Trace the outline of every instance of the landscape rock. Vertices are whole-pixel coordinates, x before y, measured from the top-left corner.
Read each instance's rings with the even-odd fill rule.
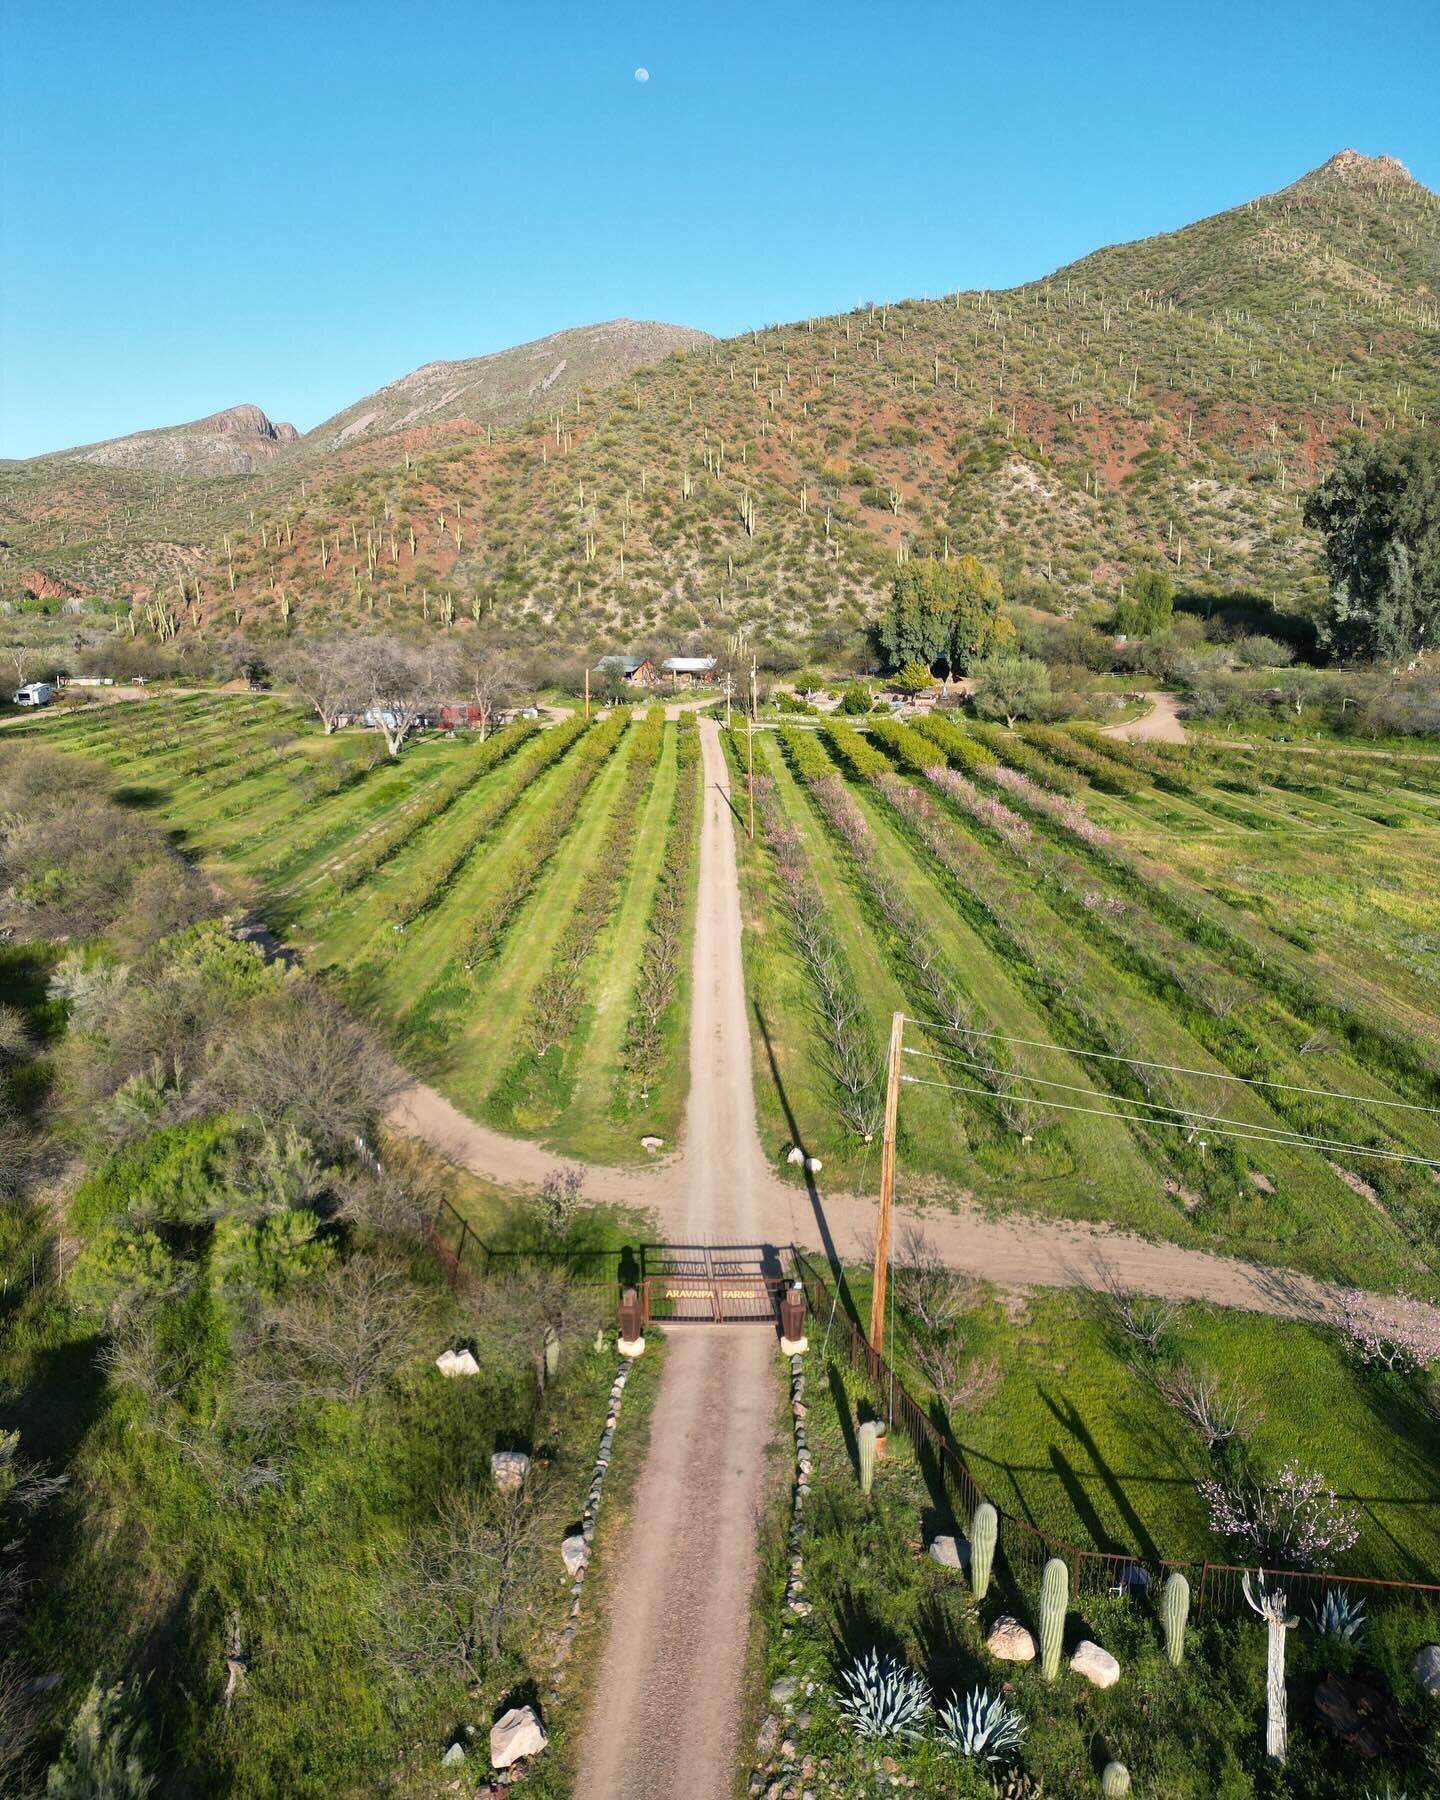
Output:
[[[457,1741],[449,1746],[441,1759],[443,1767],[454,1767],[463,1764],[466,1758],[466,1751],[464,1746]]]
[[[498,1490],[502,1492],[514,1492],[524,1485],[530,1467],[530,1458],[526,1453],[515,1451],[498,1451],[491,1456],[492,1477]]]
[[[808,1172],[813,1174],[821,1172],[823,1165],[822,1159],[814,1156],[808,1156],[805,1160],[804,1166]]]
[[[588,1562],[589,1546],[583,1532],[565,1538],[561,1547],[562,1556],[567,1573],[573,1578],[577,1578],[585,1572]]]
[[[1419,1686],[1428,1694],[1434,1697],[1440,1697],[1440,1645],[1428,1645],[1417,1651],[1410,1664],[1410,1673]]]
[[[1406,1722],[1382,1677],[1372,1669],[1356,1677],[1331,1673],[1316,1687],[1314,1707],[1337,1740],[1366,1760],[1374,1760],[1392,1745],[1405,1741],[1407,1734]]]
[[[804,1151],[798,1146],[793,1146],[789,1151],[786,1158],[788,1164],[794,1166],[802,1166],[806,1160]]]
[[[476,1375],[480,1372],[478,1363],[468,1348],[463,1348],[458,1351],[451,1349],[444,1351],[436,1360],[436,1368],[448,1378]]]
[[[653,1153],[664,1147],[665,1139],[652,1135],[647,1135],[642,1137],[640,1141],[643,1148],[649,1153]]]
[[[929,1544],[929,1554],[932,1560],[943,1567],[956,1570],[968,1570],[969,1564],[968,1543],[951,1535],[939,1535]]]
[[[519,1759],[537,1754],[545,1749],[548,1739],[534,1708],[528,1705],[510,1709],[492,1726],[490,1734],[490,1752],[492,1765],[498,1769],[508,1768]]]
[[[1035,1641],[1030,1631],[1012,1616],[1002,1615],[995,1622],[986,1640],[986,1647],[990,1654],[998,1660],[1017,1662],[1032,1662],[1036,1655]]]
[[[795,1697],[799,1687],[798,1679],[794,1677],[783,1677],[772,1683],[769,1690],[770,1699],[774,1705],[787,1705]]]
[[[1097,1687],[1107,1688],[1115,1684],[1120,1678],[1121,1670],[1117,1659],[1110,1653],[1089,1640],[1082,1640],[1078,1645],[1070,1661],[1071,1669],[1084,1677]]]
[[[781,1726],[779,1718],[772,1713],[766,1716],[757,1735],[757,1753],[761,1759],[768,1758],[774,1751],[779,1741]]]

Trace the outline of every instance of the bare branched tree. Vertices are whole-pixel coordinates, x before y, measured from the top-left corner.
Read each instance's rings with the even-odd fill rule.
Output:
[[[1085,1284],[1092,1298],[1098,1305],[1105,1320],[1118,1335],[1148,1355],[1154,1355],[1174,1328],[1180,1309],[1178,1303],[1135,1293],[1127,1287],[1114,1265],[1098,1255],[1094,1258],[1095,1280]]]
[[[465,642],[459,653],[458,674],[465,684],[480,715],[480,729],[482,741],[488,734],[495,712],[515,686],[518,679],[517,665],[509,654],[484,643],[471,640]]]
[[[332,637],[322,642],[292,642],[274,660],[274,668],[281,681],[310,704],[320,719],[325,735],[333,733],[343,716],[355,710],[365,696],[361,667],[352,642]]]
[[[517,1490],[502,1493],[491,1488],[454,1491],[442,1501],[438,1528],[414,1541],[404,1568],[389,1590],[379,1628],[382,1656],[409,1669],[441,1674],[472,1683],[482,1681],[507,1643],[510,1630],[524,1618],[530,1594],[543,1578],[559,1519],[553,1490],[541,1474]]]
[[[956,1337],[935,1340],[919,1340],[911,1346],[911,1355],[917,1367],[942,1403],[948,1415],[977,1411],[993,1392],[1001,1377],[998,1358],[992,1357],[985,1361],[965,1354],[962,1341]]]
[[[379,1387],[418,1351],[425,1307],[424,1298],[401,1269],[371,1254],[335,1265],[318,1278],[296,1286],[261,1324],[261,1342],[271,1350],[269,1382],[279,1393],[352,1404]]]
[[[355,651],[359,680],[372,723],[383,732],[390,757],[398,758],[405,743],[421,719],[444,679],[438,655],[388,637],[360,639]]]
[[[975,1304],[978,1292],[977,1283],[947,1267],[934,1243],[919,1225],[909,1224],[902,1231],[893,1260],[893,1279],[897,1303],[932,1334],[940,1337],[954,1330],[965,1313]]]
[[[1233,1376],[1227,1380],[1210,1371],[1186,1363],[1160,1376],[1156,1383],[1157,1391],[1196,1431],[1210,1450],[1245,1435],[1260,1416],[1258,1405]]]

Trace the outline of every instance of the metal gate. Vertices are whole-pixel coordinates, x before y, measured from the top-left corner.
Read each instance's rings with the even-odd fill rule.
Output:
[[[747,1321],[774,1323],[786,1277],[780,1250],[768,1245],[662,1245],[642,1248],[642,1313],[644,1324],[686,1321],[728,1322]]]

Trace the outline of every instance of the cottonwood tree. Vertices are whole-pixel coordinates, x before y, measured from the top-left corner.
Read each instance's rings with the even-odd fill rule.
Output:
[[[333,638],[323,642],[298,642],[290,644],[275,660],[275,669],[281,680],[309,703],[320,719],[325,735],[333,734],[342,717],[355,709],[364,692],[359,659],[353,642]]]
[[[361,640],[356,647],[357,667],[368,715],[383,733],[390,758],[398,758],[405,743],[430,705],[443,678],[438,654],[410,646],[392,638],[380,637]]]
[[[877,628],[880,641],[893,667],[914,661],[929,667],[945,661],[948,673],[968,668],[973,660],[988,651],[1004,648],[1014,637],[1014,627],[1001,613],[1003,591],[997,574],[970,554],[952,560],[916,559],[906,563],[895,573],[891,601]]]
[[[481,741],[487,736],[495,712],[516,684],[518,677],[517,667],[512,657],[483,643],[469,641],[459,650],[457,671],[480,714]]]
[[[1397,437],[1344,433],[1331,472],[1306,496],[1304,522],[1323,536],[1331,606],[1321,631],[1329,646],[1341,656],[1403,658],[1435,643],[1440,634],[1440,430],[1434,427]]]

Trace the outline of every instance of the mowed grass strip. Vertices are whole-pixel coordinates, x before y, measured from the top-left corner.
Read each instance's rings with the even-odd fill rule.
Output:
[[[582,1054],[574,1057],[574,1083],[562,1123],[564,1145],[571,1153],[594,1160],[639,1160],[643,1157],[634,1128],[614,1116],[613,1097],[620,1074],[629,1011],[645,949],[650,914],[666,846],[678,778],[676,725],[668,724],[664,730],[660,759],[645,803],[629,871],[613,919],[595,950],[600,972],[594,983],[593,1002],[578,1039]],[[655,1106],[647,1111],[646,1129],[671,1110],[658,1095]]]

